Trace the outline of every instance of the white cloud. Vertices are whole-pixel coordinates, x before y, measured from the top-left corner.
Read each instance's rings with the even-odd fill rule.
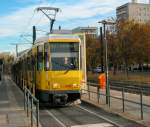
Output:
[[[103,13],[103,15],[108,13],[111,12],[116,9],[117,5],[120,5],[121,2],[118,2],[118,0],[82,0],[82,2],[78,2],[77,4],[73,5],[68,5],[61,3],[63,4],[56,4],[57,6],[61,8],[62,12],[58,15],[58,19],[61,20],[65,20],[77,18],[81,18],[81,19],[85,18],[89,18],[97,15],[102,15]]]
[[[121,0],[105,0],[106,1],[104,2],[110,3],[114,2],[117,3],[123,1]],[[140,3],[148,3],[150,1],[148,0],[136,0]],[[87,0],[89,1],[96,2],[100,3],[98,2],[103,3],[104,1],[104,0]],[[126,2],[131,2],[133,0],[124,0],[124,4]]]
[[[116,7],[126,2],[128,2],[128,0],[124,1],[124,2],[121,0],[83,0],[73,4],[67,4],[67,1],[63,3],[57,3],[57,1],[54,5],[57,7],[61,8],[62,11],[58,14],[57,19],[59,21],[63,22],[71,20],[72,23],[74,19],[79,19],[85,21],[85,19],[88,19],[89,23],[90,21],[95,22],[91,19],[95,16],[97,16],[108,15],[106,14],[116,10],[115,9]],[[32,20],[30,24],[29,24],[28,23],[33,13],[35,8],[40,5],[33,5],[35,6],[30,6],[25,8],[21,8],[21,9],[6,16],[1,16],[0,19],[0,37],[16,36],[30,28],[29,32],[30,30],[31,32],[32,25],[34,25],[38,23],[39,21],[41,22],[37,25],[43,26],[48,25],[48,21],[45,16],[41,16],[41,13],[36,13]],[[32,0],[28,0],[29,3]],[[41,0],[35,0],[38,2]],[[44,4],[44,5],[48,6],[48,4]],[[101,18],[100,16],[98,20]],[[27,24],[30,25],[28,27]],[[23,3],[24,0],[22,0]],[[141,0],[142,2],[144,1],[142,0]],[[45,1],[47,0],[43,0]]]
[[[0,22],[0,37],[13,36],[19,35],[20,34],[25,31],[30,27],[37,22],[38,19],[39,21],[40,16],[41,15],[37,13],[36,11],[34,15],[33,16],[34,11],[37,6],[29,6],[31,7],[24,8],[10,14],[6,16],[1,16],[0,19],[1,19]],[[28,20],[32,20],[31,22]],[[31,17],[34,16],[33,18]],[[26,26],[29,25],[31,26]]]
[[[44,3],[48,1],[46,0],[15,0],[19,3],[26,3],[31,4],[36,3],[34,4],[40,3]]]
[[[24,30],[27,24],[29,19],[30,19],[32,15],[34,10],[37,6],[31,6],[29,7],[23,8],[17,11],[12,13],[7,16],[4,16],[0,17],[0,37],[10,36],[14,36],[19,34]],[[56,4],[55,6],[57,6],[61,8],[62,12],[58,14],[58,21],[62,21],[69,20],[77,18],[89,18],[98,14],[103,14],[111,11],[112,9],[113,8],[105,7],[95,7],[95,8],[93,7],[97,5],[93,3],[88,2],[90,3],[85,3],[84,5],[79,3],[74,6],[74,5],[61,4],[57,3]],[[33,18],[32,23],[33,24],[37,23],[41,16],[40,16],[41,14],[36,13],[36,16]],[[44,25],[49,22],[46,20],[46,18],[42,17],[40,24],[43,25]]]

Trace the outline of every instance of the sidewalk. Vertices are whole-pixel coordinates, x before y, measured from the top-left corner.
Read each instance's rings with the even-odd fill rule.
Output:
[[[149,127],[150,127],[150,107],[147,107],[143,106],[143,112],[144,120],[141,120],[140,115],[140,105],[135,104],[128,102],[125,101],[125,111],[123,112],[122,104],[122,100],[114,99],[111,98],[110,101],[110,108],[107,104],[106,106],[106,102],[105,98],[107,97],[101,95],[99,101],[99,105],[98,103],[97,94],[95,93],[90,93],[90,101],[89,98],[89,93],[82,95],[82,100],[95,105],[102,108],[107,111],[110,112],[117,114],[118,114],[123,117],[136,122],[146,126]],[[125,99],[128,99],[133,101],[140,102],[140,95],[129,93],[125,93]],[[122,95],[121,91],[111,90],[110,92],[111,96],[113,96],[121,98],[122,96]],[[148,96],[144,96],[143,94],[143,103],[146,104],[150,105],[150,97]],[[90,91],[92,91],[97,92],[97,88],[92,86],[90,86]],[[105,90],[101,90],[100,92],[104,94],[105,94]]]
[[[5,77],[0,83],[0,127],[30,127],[30,120],[27,116],[24,110],[24,103],[23,92],[7,77]]]

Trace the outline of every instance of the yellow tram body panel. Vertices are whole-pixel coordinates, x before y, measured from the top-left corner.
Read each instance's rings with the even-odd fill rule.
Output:
[[[45,38],[37,40],[37,42],[31,49],[27,51],[21,56],[22,60],[22,61],[17,62],[24,66],[21,66],[20,71],[24,70],[23,71],[22,76],[19,78],[22,78],[24,86],[25,85],[30,89],[33,94],[35,90],[35,96],[40,100],[46,102],[56,102],[60,100],[60,103],[65,102],[62,104],[73,101],[80,98],[80,92],[84,73],[81,67],[82,64],[79,62],[82,62],[81,57],[80,45],[81,41],[78,37],[70,36],[71,37],[64,35],[64,37],[60,35],[52,35],[48,38]],[[47,63],[46,62],[48,61],[50,65],[48,67],[52,66],[52,62],[50,60],[51,58],[47,60],[48,59],[45,59],[45,55],[46,53],[47,57],[51,55],[50,49],[50,45],[47,46],[47,42],[48,43],[79,43],[78,47],[80,48],[75,52],[80,53],[74,56],[79,58],[77,58],[78,67],[75,70],[75,68],[55,69],[51,69],[53,68],[46,69],[45,66],[47,67]],[[17,67],[17,63],[14,67],[15,70]],[[66,57],[65,55],[61,57]],[[59,56],[57,55],[56,59]],[[62,55],[60,51],[60,55]],[[67,53],[69,53],[72,51],[68,50],[71,51]]]
[[[63,71],[40,71],[36,73],[37,81],[37,89],[47,91],[52,91],[56,90],[54,91],[60,90],[58,91],[69,90],[67,91],[74,90],[80,90],[81,87],[82,73],[81,71],[67,71],[69,72]]]
[[[48,40],[49,43],[58,42],[62,43],[61,42],[65,43],[72,42],[70,43],[75,42],[79,43],[79,40],[73,39],[52,39]]]
[[[44,71],[37,71],[36,74],[36,87],[38,90],[47,91],[69,91],[73,90],[74,92],[74,90],[79,91],[81,88],[81,83],[83,76],[81,75],[83,75],[81,70],[74,70],[66,71],[68,70],[60,71],[46,71],[42,70]],[[79,43],[81,42],[77,39],[64,39],[57,38],[53,39],[49,39],[48,42],[51,43],[56,43],[54,42],[60,43],[58,42],[63,43],[69,43],[67,42],[74,43]],[[35,49],[34,50],[35,52]]]

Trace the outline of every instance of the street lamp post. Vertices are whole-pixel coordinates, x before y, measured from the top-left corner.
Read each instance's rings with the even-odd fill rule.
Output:
[[[103,51],[103,29],[104,28],[100,27],[100,37],[101,49],[100,48],[101,52],[101,57],[102,55],[101,60],[102,73],[104,73],[104,66],[103,53],[104,49]]]
[[[106,33],[106,25],[113,25],[116,23],[104,20],[100,21],[97,23],[102,23],[103,24],[104,34],[105,49],[105,66],[106,70],[105,68],[106,78],[106,104],[107,104],[111,103],[109,101],[110,94],[109,83],[108,77],[109,78],[108,62],[108,45]]]

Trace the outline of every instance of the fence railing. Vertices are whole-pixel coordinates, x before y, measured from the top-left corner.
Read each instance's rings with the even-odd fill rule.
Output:
[[[36,122],[36,127],[39,127],[39,100],[36,99],[29,90],[25,87],[24,88],[24,110],[26,111],[27,115],[27,117],[30,117],[31,121],[31,127],[33,127],[34,117]],[[35,118],[34,116],[35,114]]]
[[[88,83],[88,90],[83,89],[82,88],[81,93],[86,93],[82,91],[86,91],[89,100],[91,100],[91,93],[95,94],[96,95],[95,97],[97,98],[97,102],[99,105],[100,97],[100,96],[104,96],[109,98],[108,101],[109,99],[108,104],[108,106],[111,107],[111,99],[116,99],[121,101],[122,103],[122,112],[125,112],[126,111],[125,104],[127,102],[129,102],[140,106],[140,117],[142,121],[144,119],[143,114],[144,114],[143,109],[144,106],[150,108],[150,105],[148,104],[143,103],[143,90],[142,88],[138,89],[135,89],[136,94],[138,91],[137,97],[138,95],[140,99],[138,100],[140,101],[131,100],[133,99],[128,99],[125,97],[125,93],[127,93],[127,91],[131,88],[118,86],[120,87],[116,86],[111,86],[109,88],[109,93],[111,88],[112,90],[112,87],[114,88],[115,87],[118,89],[120,89],[119,91],[121,92],[121,96],[120,97],[109,94],[108,96],[106,93],[101,93],[100,90],[99,85],[95,83]],[[96,90],[90,90],[90,86],[96,87]]]
[[[127,89],[125,90],[129,90],[127,91],[131,93],[136,93],[140,94],[142,89],[142,93],[145,95],[148,95],[149,97],[150,93],[150,85],[149,87],[150,84],[149,83],[145,84],[147,83],[141,84],[143,83],[139,84],[138,82],[137,86],[135,83],[129,82],[124,82],[110,81],[110,87],[113,89],[117,89],[114,87],[121,88],[123,87]]]

